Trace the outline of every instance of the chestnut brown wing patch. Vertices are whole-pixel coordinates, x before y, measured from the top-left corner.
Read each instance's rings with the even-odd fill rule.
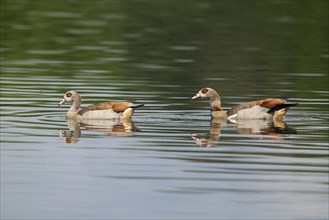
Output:
[[[265,99],[267,100],[263,100],[263,102],[259,105],[262,107],[268,108],[272,108],[278,105],[281,105],[286,103],[286,101],[282,99]]]
[[[120,113],[118,112],[122,112],[131,107],[133,107],[133,103],[127,102],[100,102],[102,103],[97,103],[84,108],[80,110],[78,114],[81,115],[89,111],[100,110],[112,109],[114,111]]]
[[[118,112],[122,112],[131,107],[133,107],[133,103],[127,102],[117,102],[113,103],[112,107],[113,111]]]

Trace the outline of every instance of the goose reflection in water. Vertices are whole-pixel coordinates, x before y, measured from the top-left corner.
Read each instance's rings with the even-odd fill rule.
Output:
[[[253,139],[279,140],[284,139],[287,134],[297,134],[296,130],[287,126],[286,122],[282,120],[275,119],[271,120],[242,120],[235,123],[227,122],[226,120],[213,118],[211,121],[209,133],[208,135],[202,135],[198,133],[191,134],[193,140],[195,141],[197,145],[204,147],[211,147],[219,143],[221,132],[221,128],[228,125],[232,126],[237,128],[237,131],[241,134],[247,134],[260,135],[258,136],[252,136]]]
[[[64,138],[65,142],[69,144],[73,144],[78,142],[78,141],[81,136],[81,130],[85,130],[101,132],[105,132],[107,136],[122,136],[120,137],[128,136],[132,136],[131,132],[134,130],[134,126],[132,120],[109,120],[111,119],[103,120],[97,120],[89,119],[83,120],[67,119],[67,123],[69,130],[60,130],[60,137]]]
[[[219,141],[221,133],[221,127],[227,124],[227,120],[220,118],[212,118],[210,126],[209,135],[205,136],[198,133],[194,133],[191,135],[193,140],[195,141],[197,145],[204,147],[209,147],[213,146]]]

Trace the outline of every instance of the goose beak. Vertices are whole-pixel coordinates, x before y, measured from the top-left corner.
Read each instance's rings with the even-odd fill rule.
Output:
[[[63,105],[66,101],[65,99],[62,99],[58,105],[59,106]]]
[[[196,94],[196,95],[192,97],[192,101],[193,100],[197,99],[201,97],[199,94],[200,93]]]

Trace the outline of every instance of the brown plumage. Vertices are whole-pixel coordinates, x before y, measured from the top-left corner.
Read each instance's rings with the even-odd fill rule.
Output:
[[[134,104],[130,102],[102,102],[100,103],[96,103],[87,107],[86,107],[82,109],[78,112],[79,115],[83,115],[85,112],[95,110],[101,110],[112,109],[113,111],[118,113],[123,112],[129,108],[134,107]]]
[[[248,102],[238,105],[234,106],[226,112],[222,110],[220,97],[217,92],[213,89],[209,88],[203,88],[191,99],[204,98],[210,98],[210,104],[211,114],[213,118],[224,118],[232,120],[243,119],[274,119],[272,118],[278,119],[283,118],[287,111],[289,107],[297,105],[297,103],[287,103],[287,101],[283,99],[273,98]]]
[[[144,106],[144,104],[136,105],[130,102],[102,102],[91,105],[84,108],[80,109],[81,101],[81,96],[77,92],[73,91],[68,91],[64,96],[63,100],[58,104],[61,105],[67,102],[72,102],[72,106],[67,113],[67,118],[91,119],[112,119],[116,118],[125,119],[129,119],[133,116],[134,109],[139,107]]]
[[[271,109],[276,107],[287,103],[286,100],[282,99],[272,98],[271,99],[267,99],[254,101],[248,102],[238,105],[234,106],[229,110],[227,111],[227,115],[230,116],[235,114],[244,109],[248,109],[253,107],[256,106],[265,107],[263,108]]]

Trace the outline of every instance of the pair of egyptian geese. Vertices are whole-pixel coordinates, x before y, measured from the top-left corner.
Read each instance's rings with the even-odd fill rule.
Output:
[[[242,119],[262,119],[266,120],[277,119],[283,119],[289,107],[297,105],[297,103],[287,103],[286,99],[272,98],[248,102],[234,106],[227,111],[224,111],[221,106],[221,99],[217,92],[211,88],[202,88],[196,95],[192,97],[192,99],[205,98],[209,98],[211,114],[212,118],[218,118],[235,122]],[[144,104],[139,105],[129,102],[103,102],[94,104],[84,108],[80,109],[81,101],[81,97],[76,91],[67,91],[59,105],[60,106],[66,102],[72,102],[71,108],[67,111],[67,118],[72,119],[131,119],[135,109],[144,105]]]

